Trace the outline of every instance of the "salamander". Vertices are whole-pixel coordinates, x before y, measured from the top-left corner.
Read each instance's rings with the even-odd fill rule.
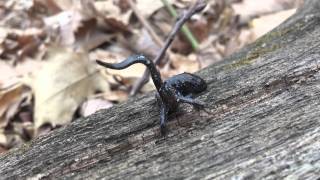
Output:
[[[197,108],[204,108],[205,103],[195,99],[193,99],[194,95],[201,93],[207,89],[207,85],[205,81],[200,77],[196,75],[189,73],[184,73],[176,75],[171,77],[165,81],[163,81],[158,70],[153,62],[143,55],[133,55],[119,63],[112,64],[108,63],[98,60],[96,60],[97,64],[98,64],[107,68],[119,70],[124,69],[132,65],[137,63],[141,63],[145,65],[149,70],[154,84],[157,90],[156,96],[160,109],[160,129],[162,134],[165,135],[165,124],[170,113],[176,112],[180,103],[187,103],[192,105]]]

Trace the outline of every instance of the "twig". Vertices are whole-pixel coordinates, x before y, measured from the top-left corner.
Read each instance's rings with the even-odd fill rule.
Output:
[[[128,2],[131,8],[137,17],[138,19],[141,23],[146,29],[156,44],[160,47],[161,47],[165,44],[164,43],[161,39],[154,31],[150,25],[141,14],[137,8],[135,4],[132,0],[128,0]]]
[[[187,40],[189,41],[191,45],[194,50],[198,50],[199,46],[199,44],[195,37],[193,35],[188,27],[189,26],[183,25],[181,29],[182,33],[186,36]],[[165,6],[166,6],[168,10],[171,15],[172,16],[176,18],[178,17],[177,13],[173,6],[170,3],[169,4],[167,0],[161,0]]]
[[[166,40],[164,45],[156,57],[153,61],[156,65],[158,65],[165,54],[168,48],[171,44],[174,39],[174,38],[181,28],[185,22],[191,18],[191,16],[201,11],[205,8],[206,4],[204,1],[205,0],[197,0],[195,4],[190,8],[189,8],[187,12],[183,13],[178,19],[168,37]],[[130,95],[135,95],[142,87],[148,81],[150,74],[148,70],[146,70],[143,75],[143,77],[136,82],[133,87],[130,93]]]
[[[164,45],[164,44],[163,40],[159,37],[151,26],[150,24],[140,12],[137,8],[135,4],[132,0],[128,0],[130,6],[140,22],[146,29],[149,34],[153,40],[159,47],[163,47]],[[166,53],[170,58],[170,56],[172,52],[169,49]],[[164,61],[163,64],[165,63]],[[166,59],[168,59],[167,57]]]

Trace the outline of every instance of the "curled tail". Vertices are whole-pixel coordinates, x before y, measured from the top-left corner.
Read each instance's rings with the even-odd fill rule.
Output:
[[[149,70],[154,83],[157,89],[159,90],[163,83],[161,78],[160,74],[156,68],[153,62],[147,58],[143,55],[133,55],[122,61],[123,62],[113,64],[104,62],[99,60],[96,60],[97,64],[98,64],[107,68],[119,70],[124,69],[132,65],[137,63],[141,63],[147,66],[148,70]]]

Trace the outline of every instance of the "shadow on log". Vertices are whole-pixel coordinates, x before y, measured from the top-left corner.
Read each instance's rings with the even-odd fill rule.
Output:
[[[107,110],[103,110],[85,119],[80,119],[66,127],[53,132],[0,157],[0,179],[51,178],[83,179],[92,178],[121,179],[145,178],[150,179],[185,178],[204,179],[285,179],[317,179],[320,175],[320,16],[320,0],[306,0],[305,6],[283,24],[241,51],[233,55],[221,63],[209,67],[200,71],[199,75],[208,82],[208,90],[197,98],[208,103],[209,113],[196,111],[187,105],[183,106],[181,112],[171,115],[166,138],[161,137],[159,130],[159,111],[153,93],[133,99],[128,102]]]

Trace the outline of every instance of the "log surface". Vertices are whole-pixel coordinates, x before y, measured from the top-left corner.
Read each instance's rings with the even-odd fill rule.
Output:
[[[202,111],[198,112],[188,105],[182,105],[181,111],[170,116],[167,126],[169,132],[165,138],[161,137],[159,130],[159,111],[153,93],[133,99],[107,110],[103,110],[86,118],[77,120],[68,126],[54,131],[0,157],[0,179],[24,179],[28,178],[45,179],[93,179],[97,178],[114,179],[170,179],[174,178],[197,179],[315,179],[320,177],[320,20],[320,0],[306,0],[303,8],[281,25],[252,44],[220,63],[201,70],[198,74],[208,82],[208,90],[197,97],[208,104],[207,112]]]

